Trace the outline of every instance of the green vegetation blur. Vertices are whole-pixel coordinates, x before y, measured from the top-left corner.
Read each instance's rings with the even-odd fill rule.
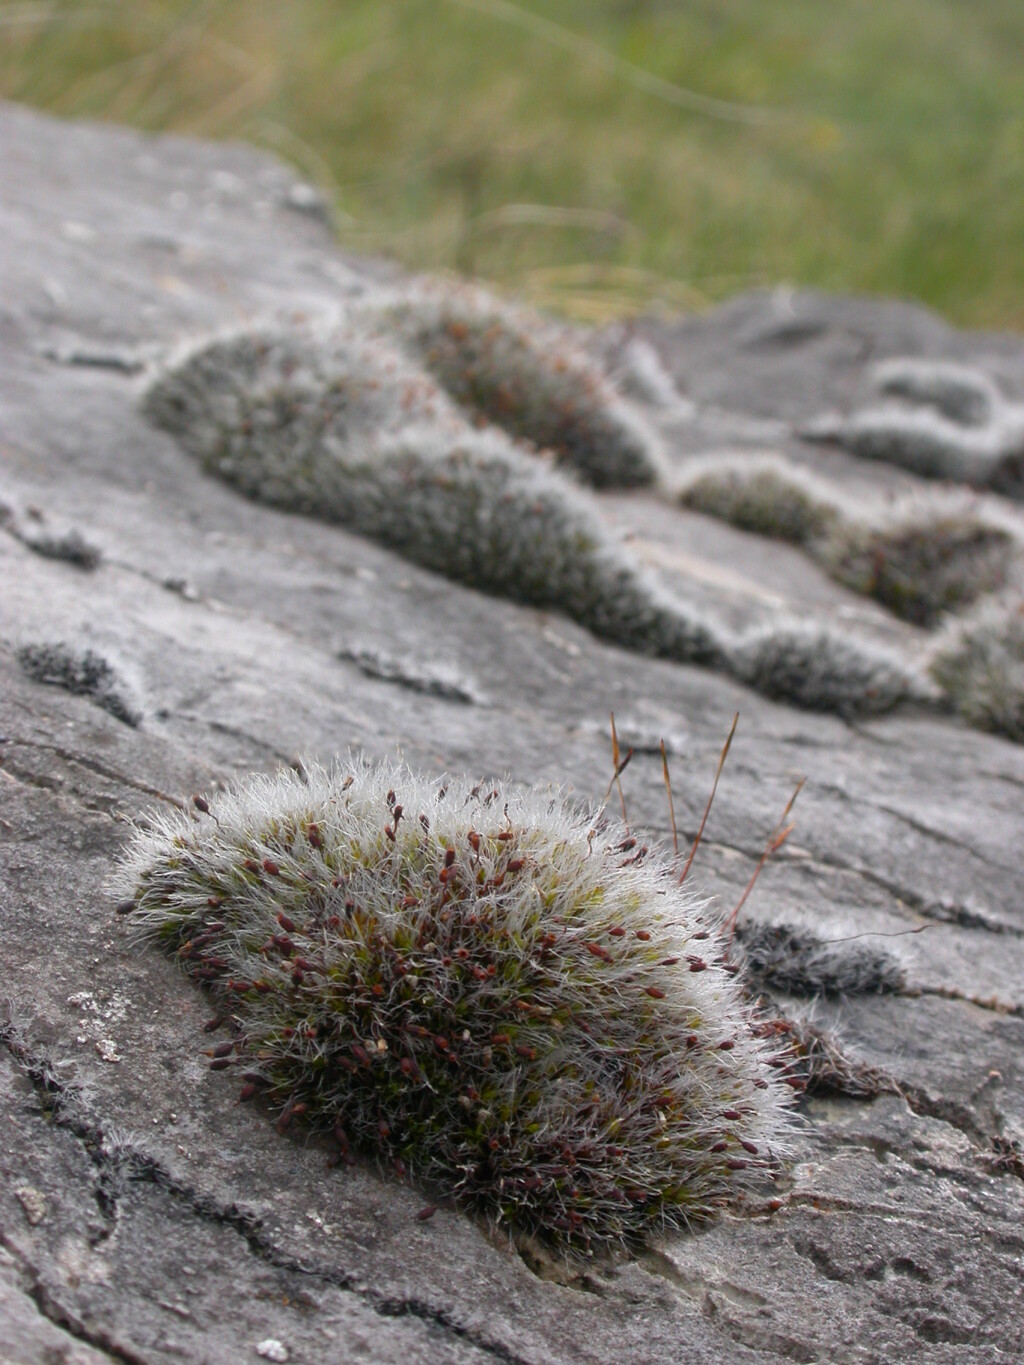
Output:
[[[70,117],[118,120],[145,128],[250,140],[294,161],[334,202],[342,246],[393,256],[412,267],[475,273],[539,305],[594,321],[639,311],[699,309],[740,290],[783,282],[920,299],[963,325],[1024,328],[1024,3],[1020,0],[420,0],[52,0],[0,0],[0,95]]]

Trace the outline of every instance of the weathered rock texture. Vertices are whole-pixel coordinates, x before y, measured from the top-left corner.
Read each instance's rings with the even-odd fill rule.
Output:
[[[1024,877],[1020,858],[1024,749],[931,711],[903,711],[856,725],[774,704],[721,674],[613,648],[558,614],[489,597],[416,566],[354,532],[254,503],[208,474],[140,410],[145,368],[209,331],[303,319],[397,281],[389,268],[341,258],[286,170],[251,151],[57,123],[11,107],[0,112],[0,453],[6,524],[0,535],[0,905],[5,1013],[0,1141],[0,1355],[19,1364],[285,1359],[426,1362],[1012,1362],[1024,1355]],[[610,777],[607,712],[636,754],[623,777],[632,823],[648,838],[668,838],[658,739],[668,743],[681,837],[692,837],[733,711],[741,724],[694,871],[728,910],[747,880],[798,775],[807,775],[795,833],[761,879],[744,921],[779,926],[764,983],[841,1039],[862,1093],[807,1098],[796,1158],[763,1200],[748,1199],[708,1230],[570,1275],[447,1208],[418,1221],[427,1196],[365,1166],[326,1168],[327,1149],[276,1128],[201,1056],[208,1001],[159,954],[134,943],[105,886],[131,817],[249,771],[356,746],[375,756],[401,749],[412,764],[562,784],[599,801]],[[772,445],[868,504],[912,488],[905,471],[799,441],[793,433],[827,408],[856,409],[868,364],[898,356],[960,361],[987,372],[1010,404],[1024,391],[1024,343],[956,334],[916,308],[782,294],[742,299],[707,318],[643,328],[663,367],[650,412],[671,458]],[[594,495],[608,524],[671,591],[737,629],[760,627],[784,610],[914,653],[927,637],[831,581],[797,550],[720,525],[647,492]],[[89,660],[94,692],[22,666],[24,657]],[[90,554],[46,555],[30,542],[75,533]],[[625,365],[631,338],[611,333],[592,349]],[[1016,510],[992,496],[984,501],[1017,534]]]

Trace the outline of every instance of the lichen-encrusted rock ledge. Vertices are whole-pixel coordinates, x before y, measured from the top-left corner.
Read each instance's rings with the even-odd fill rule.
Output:
[[[553,1362],[969,1362],[1008,1365],[1024,1356],[1024,1016],[1024,878],[1020,858],[1024,749],[929,710],[854,723],[772,704],[724,675],[614,648],[556,613],[499,600],[435,575],[350,531],[257,504],[208,474],[140,409],[146,368],[209,332],[314,315],[399,282],[393,268],[342,256],[290,171],[254,151],[59,122],[10,106],[0,109],[0,503],[0,903],[3,1028],[0,1146],[0,1356],[19,1365],[194,1361]],[[795,1161],[763,1199],[748,1198],[710,1228],[568,1274],[446,1207],[419,1221],[425,1195],[364,1165],[327,1170],[327,1149],[275,1125],[200,1053],[208,1002],[163,956],[136,943],[105,887],[131,818],[253,770],[357,747],[378,758],[401,748],[410,765],[566,784],[599,801],[609,779],[608,710],[635,756],[623,776],[631,823],[644,839],[669,838],[658,739],[668,744],[681,838],[693,837],[733,711],[742,721],[693,874],[729,907],[745,885],[798,776],[807,775],[795,830],[743,912],[751,969],[790,1013],[807,1011],[839,1040],[832,1093],[805,1099]],[[972,364],[991,374],[1010,404],[1024,391],[1024,342],[959,335],[914,307],[778,293],[741,299],[706,318],[640,328],[665,369],[647,389],[670,462],[716,449],[771,446],[859,489],[866,481],[854,455],[805,445],[797,433],[827,409],[852,409],[868,361],[917,356]],[[794,548],[757,539],[639,492],[594,501],[670,588],[743,627],[773,609],[834,619],[912,650],[917,636],[855,597]],[[885,489],[911,476],[879,464],[870,475]],[[671,379],[680,401],[653,405]]]

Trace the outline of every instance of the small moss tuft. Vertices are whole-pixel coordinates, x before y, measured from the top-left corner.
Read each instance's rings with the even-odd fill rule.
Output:
[[[778,462],[751,461],[703,468],[686,482],[679,493],[681,504],[747,531],[800,546],[836,581],[880,603],[895,615],[916,625],[933,626],[945,612],[970,605],[980,596],[1004,587],[1016,549],[1013,537],[1004,530],[970,514],[915,508],[895,509],[883,525],[845,516],[840,507],[826,500],[803,472]]]
[[[584,481],[597,487],[625,487],[656,483],[664,465],[656,435],[616,391],[604,371],[549,320],[513,308],[481,292],[465,290],[425,291],[394,309],[399,331],[447,393],[467,411],[554,455]]]
[[[927,628],[934,625],[944,613],[972,604],[978,597],[1004,587],[1015,550],[1014,538],[1003,530],[970,516],[918,516],[881,528],[853,522],[835,530],[818,549],[817,556],[833,578],[865,596],[871,597],[902,619]]]
[[[131,695],[131,690],[113,666],[101,655],[91,649],[75,647],[59,642],[27,643],[18,650],[17,657],[26,674],[36,682],[59,687],[73,694],[88,697],[99,707],[129,726],[137,727],[141,720],[141,711]]]
[[[900,991],[905,984],[904,974],[898,962],[890,955],[867,943],[827,944],[809,931],[786,925],[745,922],[736,927],[736,940],[745,976],[753,987],[772,989],[801,996],[857,995]]]
[[[1024,744],[1024,600],[1015,598],[987,602],[968,618],[953,623],[938,644],[931,663],[931,675],[945,691],[956,710],[973,726]]]
[[[620,827],[601,828],[561,796],[457,779],[441,785],[396,766],[358,763],[329,772],[310,765],[304,781],[291,771],[251,779],[230,794],[196,804],[203,817],[157,816],[152,827],[136,831],[120,876],[137,924],[212,993],[235,1032],[211,1051],[212,1067],[239,1073],[249,1094],[260,1092],[283,1128],[293,1121],[334,1135],[342,1156],[356,1150],[413,1175],[513,1231],[542,1236],[576,1253],[701,1221],[762,1174],[786,1140],[786,1103],[778,1049],[762,1035],[735,979],[722,965],[723,942],[693,894],[679,887],[668,866],[642,855]]]
[[[818,625],[795,624],[775,625],[754,631],[739,641],[731,655],[732,668],[739,678],[765,695],[809,710],[830,711],[845,717],[884,712],[905,701],[933,700],[923,681],[915,676],[902,660],[882,649],[857,642]]]
[[[102,561],[102,552],[73,527],[65,532],[52,532],[41,529],[23,530],[17,533],[20,540],[26,547],[42,557],[61,561],[87,571],[95,570]]]
[[[685,485],[680,494],[681,503],[692,510],[727,522],[743,530],[802,546],[806,546],[829,533],[839,519],[838,510],[817,496],[787,472],[774,466],[759,463],[751,466],[733,465],[705,469]]]

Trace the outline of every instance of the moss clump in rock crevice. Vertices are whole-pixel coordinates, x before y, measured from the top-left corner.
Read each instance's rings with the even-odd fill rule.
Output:
[[[746,980],[755,988],[765,988],[799,996],[820,997],[889,993],[902,990],[907,981],[898,961],[876,946],[863,942],[829,944],[811,932],[791,925],[741,922],[736,929],[737,956],[742,965]]]
[[[925,478],[949,480],[996,491],[1018,499],[1024,497],[1024,405],[1006,399],[991,378],[979,369],[954,363],[901,357],[878,366],[871,377],[873,390],[881,402],[844,415],[828,414],[807,425],[802,432],[806,439],[836,443],[860,458],[893,463]]]
[[[496,430],[476,431],[465,423],[442,391],[386,342],[346,329],[303,334],[249,333],[217,340],[189,351],[157,380],[145,398],[148,415],[173,433],[206,468],[257,500],[350,527],[385,544],[412,561],[481,590],[532,605],[558,608],[602,636],[649,653],[688,662],[722,665],[725,650],[713,631],[698,615],[660,592],[612,539],[582,491]]]
[[[833,578],[863,595],[875,600],[902,619],[923,627],[933,627],[944,614],[973,604],[979,597],[1004,587],[1017,546],[1009,533],[970,515],[910,515],[879,527],[855,522],[838,528],[814,549],[815,556]]]
[[[749,460],[743,461],[704,463],[686,479],[679,496],[683,506],[733,525],[742,530],[805,547],[828,535],[841,519],[838,509],[828,502],[813,485],[798,476],[794,467],[788,468],[778,461]]]
[[[935,699],[924,678],[916,676],[899,656],[881,647],[853,640],[818,624],[797,622],[757,628],[738,640],[729,661],[734,675],[765,696],[809,710],[832,712],[845,718],[886,712],[905,700],[929,704]]]
[[[358,1151],[427,1183],[514,1232],[540,1235],[576,1253],[704,1220],[765,1172],[786,1141],[785,1059],[761,1033],[735,979],[722,965],[724,943],[697,898],[618,826],[601,827],[558,794],[459,779],[438,783],[390,765],[355,764],[252,778],[228,795],[197,803],[205,818],[161,815],[132,841],[120,876],[134,921],[213,994],[233,1036],[210,1050],[213,1069],[236,1071],[250,1095],[259,1091],[283,1127],[292,1122],[333,1134],[342,1152]]]

